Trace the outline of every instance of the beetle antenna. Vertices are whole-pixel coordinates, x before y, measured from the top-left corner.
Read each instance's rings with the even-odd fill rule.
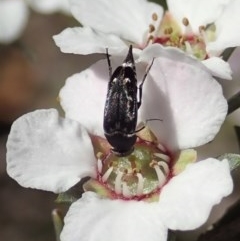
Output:
[[[108,52],[108,48],[106,48],[106,53],[108,65],[109,71],[109,80],[111,78],[112,74],[112,68],[110,58],[110,56]]]
[[[145,73],[142,81],[138,88],[139,90],[139,100],[137,104],[138,104],[138,109],[141,105],[142,101],[142,88],[146,78],[154,62],[154,57],[150,65]]]

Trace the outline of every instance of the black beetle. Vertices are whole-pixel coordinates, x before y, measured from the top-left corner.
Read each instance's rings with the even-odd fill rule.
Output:
[[[127,56],[122,65],[117,67],[113,74],[109,55],[107,50],[107,58],[109,70],[109,80],[107,96],[105,104],[104,115],[104,119],[103,123],[104,133],[106,138],[112,147],[112,151],[118,156],[125,156],[130,154],[134,149],[134,145],[137,139],[136,132],[136,127],[137,123],[138,109],[141,105],[142,91],[142,87],[148,73],[153,63],[150,66],[144,76],[142,82],[138,88],[137,86],[136,69],[132,51],[132,45],[130,45],[129,50]],[[139,101],[137,97],[138,89],[139,91]]]

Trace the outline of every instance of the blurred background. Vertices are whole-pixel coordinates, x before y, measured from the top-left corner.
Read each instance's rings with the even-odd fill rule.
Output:
[[[6,175],[6,141],[12,122],[17,118],[25,113],[36,109],[45,108],[56,108],[61,111],[57,100],[58,92],[64,84],[67,77],[84,69],[101,57],[95,55],[83,56],[68,54],[62,54],[51,37],[66,28],[80,25],[70,15],[61,13],[43,14],[30,10],[29,20],[20,37],[18,40],[7,44],[0,44],[0,241],[55,241],[55,236],[51,216],[51,212],[56,206],[55,200],[57,195],[47,192],[23,188]],[[239,146],[234,126],[238,125],[240,113],[235,112],[227,118],[227,119],[215,141],[199,149],[206,155],[210,152],[217,157],[220,153],[228,152],[239,153]],[[236,50],[230,59],[230,63],[233,69],[233,81],[220,81],[223,86],[225,96],[230,97],[239,91],[240,70],[239,65],[240,53],[240,49]],[[239,196],[239,182],[235,187],[235,191],[233,195],[225,200],[222,206],[215,208],[210,220],[215,220],[221,216],[224,212],[226,207],[234,203]],[[183,240],[192,239],[196,232],[188,232],[183,234],[179,233],[179,239]]]
[[[84,56],[84,62],[82,57],[78,55],[66,54],[62,54],[59,49],[54,43],[52,36],[60,32],[67,27],[76,26],[80,24],[69,16],[61,13],[49,14],[48,15],[37,13],[31,10],[28,23],[19,40],[13,43],[2,45],[0,43],[0,241],[51,241],[55,240],[53,225],[51,219],[51,211],[56,205],[54,202],[56,195],[46,192],[23,188],[17,184],[14,180],[7,176],[5,160],[6,154],[6,142],[11,123],[17,118],[23,114],[36,109],[53,107],[61,110],[57,101],[58,92],[65,82],[66,78],[90,65],[97,57],[95,56]]]

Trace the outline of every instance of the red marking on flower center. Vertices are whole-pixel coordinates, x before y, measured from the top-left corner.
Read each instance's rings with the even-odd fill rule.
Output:
[[[159,149],[156,144],[139,139],[136,144],[134,153],[127,157],[116,157],[113,153],[109,152],[101,159],[103,168],[97,172],[97,177],[98,181],[108,192],[113,199],[132,200],[138,201],[150,198],[156,194],[159,194],[164,185],[173,177],[172,167],[173,163],[172,154],[168,151]]]

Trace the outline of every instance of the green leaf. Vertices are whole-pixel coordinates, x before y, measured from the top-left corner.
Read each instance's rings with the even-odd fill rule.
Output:
[[[66,192],[64,193],[60,193],[55,201],[55,202],[60,203],[70,203],[70,204],[76,201],[78,199],[76,198],[72,195]]]
[[[54,226],[55,233],[56,239],[56,241],[60,241],[60,234],[63,228],[63,219],[61,211],[57,209],[54,209],[52,212],[52,218]]]
[[[236,169],[240,168],[240,156],[239,154],[227,153],[225,154],[224,154],[217,158],[220,160],[227,159],[229,163],[230,169],[232,171],[236,170]]]
[[[87,191],[91,191],[96,193],[101,196],[105,198],[107,198],[111,199],[112,197],[111,191],[109,190],[103,185],[96,180],[92,179],[90,179],[85,183],[84,184],[84,190]]]
[[[159,4],[166,10],[167,9],[167,5],[166,0],[149,0],[152,2],[158,3]]]
[[[229,59],[236,48],[237,47],[231,47],[226,49],[225,49],[221,56],[224,61],[228,61],[228,59]]]

